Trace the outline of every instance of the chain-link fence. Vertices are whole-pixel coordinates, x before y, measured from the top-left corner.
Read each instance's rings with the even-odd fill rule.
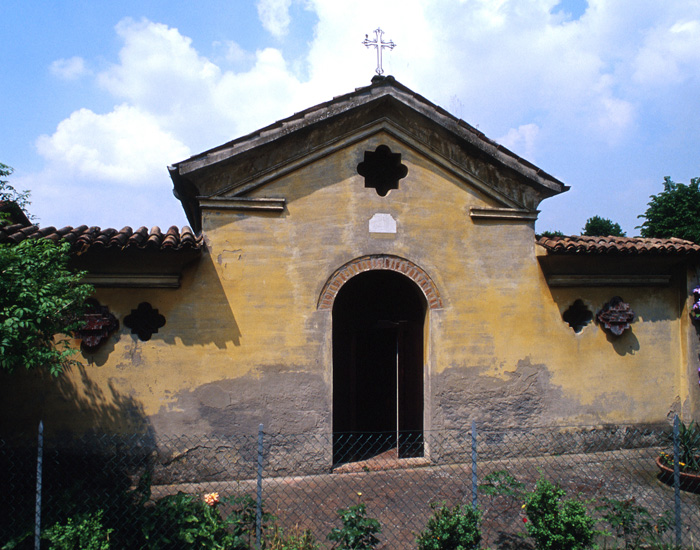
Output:
[[[98,516],[104,530],[109,530],[110,548],[201,548],[202,530],[220,528],[207,524],[212,513],[233,518],[224,528],[241,536],[224,548],[308,548],[271,544],[271,537],[282,528],[287,532],[309,531],[325,549],[333,546],[326,536],[341,524],[337,512],[360,503],[382,526],[379,548],[416,548],[416,537],[425,527],[434,503],[478,505],[482,512],[482,548],[535,548],[525,534],[523,499],[541,477],[558,484],[570,496],[581,500],[608,536],[598,535],[601,546],[626,548],[651,541],[691,548],[700,537],[700,486],[677,457],[680,472],[674,477],[673,431],[632,427],[552,427],[517,429],[481,429],[468,425],[465,430],[396,434],[253,434],[230,437],[166,437],[109,435],[87,436],[78,439],[46,438],[40,446],[0,440],[0,470],[3,480],[0,508],[0,548],[34,548],[39,526],[42,549],[51,547],[46,537],[54,525]],[[687,442],[680,440],[675,457],[681,456]]]

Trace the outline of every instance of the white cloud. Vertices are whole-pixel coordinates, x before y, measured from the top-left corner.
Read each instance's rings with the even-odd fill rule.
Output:
[[[173,225],[182,226],[188,224],[180,204],[172,194],[172,185],[167,176],[165,168],[161,167],[160,172],[164,177],[154,179],[154,183],[148,186],[131,187],[125,188],[112,182],[65,172],[65,166],[49,164],[42,171],[29,174],[19,174],[12,182],[19,188],[32,190],[30,212],[38,217],[38,222],[43,226],[53,225],[59,228],[68,225],[75,226],[82,225],[121,228],[128,225],[135,229],[143,225],[150,227],[157,225],[164,229]]]
[[[635,69],[634,78],[637,83],[648,85],[662,85],[666,86],[680,84],[688,78],[700,76],[700,20],[680,20],[669,25],[653,28],[647,34],[644,42],[634,62]]]
[[[124,185],[149,185],[158,179],[154,177],[163,171],[172,158],[186,158],[190,153],[188,148],[174,137],[161,129],[153,116],[129,105],[120,105],[107,115],[99,115],[87,109],[81,109],[60,123],[55,133],[51,136],[43,135],[38,138],[37,147],[40,153],[54,165],[61,165],[68,173],[101,181],[117,182]]]
[[[290,22],[290,18],[289,9],[291,5],[291,0],[257,0],[257,9],[259,18],[264,28],[274,36],[279,38],[287,34],[288,29]]]
[[[633,107],[629,102],[613,97],[604,97],[599,98],[600,108],[598,112],[597,125],[606,141],[611,144],[615,144],[624,138],[626,132],[633,125],[635,112]]]
[[[50,66],[50,72],[57,77],[67,80],[75,80],[89,73],[85,65],[85,60],[81,57],[75,56],[68,59],[59,59],[54,61]]]
[[[254,55],[244,49],[236,42],[232,40],[220,42],[214,42],[214,46],[224,50],[223,58],[229,63],[236,65],[254,61]]]
[[[98,83],[112,95],[138,105],[157,115],[168,114],[185,107],[185,103],[201,103],[207,99],[207,91],[220,76],[220,69],[211,62],[198,54],[192,46],[190,39],[181,35],[177,29],[143,19],[137,22],[128,18],[121,21],[116,27],[117,33],[125,43],[119,54],[120,62],[98,75]]]
[[[533,123],[522,125],[517,128],[510,128],[506,135],[496,141],[517,154],[527,159],[531,162],[535,162],[536,152],[536,142],[539,132],[539,127]]]
[[[125,42],[119,54],[120,62],[98,75],[99,84],[116,97],[154,116],[165,131],[177,136],[195,150],[216,146],[221,142],[290,114],[289,109],[299,110],[303,105],[301,98],[301,83],[290,72],[280,50],[268,48],[250,54],[234,47],[234,55],[251,60],[249,69],[242,72],[226,71],[196,51],[189,38],[183,36],[175,29],[145,20],[137,22],[127,19],[119,23],[116,30]]]
[[[234,130],[238,134],[246,133],[290,115],[295,111],[308,106],[303,99],[303,87],[296,77],[291,74],[280,51],[271,47],[256,53],[256,63],[250,71],[243,73],[226,72],[211,90],[212,107],[217,115],[227,122],[226,128],[221,128],[221,133]]]
[[[250,68],[244,72],[225,71],[195,50],[189,38],[183,36],[175,29],[145,20],[137,21],[126,19],[117,25],[117,32],[124,42],[117,62],[96,76],[97,83],[121,103],[107,113],[98,113],[88,109],[77,110],[59,124],[53,134],[40,136],[36,141],[37,151],[48,161],[42,173],[23,177],[44,200],[36,200],[33,209],[42,220],[52,223],[45,213],[55,210],[57,189],[68,205],[60,209],[62,218],[74,212],[76,204],[109,204],[109,212],[101,214],[112,225],[121,225],[119,214],[133,222],[135,212],[140,212],[144,221],[152,220],[165,203],[170,214],[180,209],[170,192],[172,186],[165,167],[191,155],[274,121],[307,106],[301,83],[291,74],[280,51],[271,47],[250,54],[239,49],[235,54],[253,61]],[[120,200],[108,199],[124,193],[132,208],[122,207]],[[153,200],[155,188],[159,190],[162,200]],[[72,219],[86,219],[82,215]]]

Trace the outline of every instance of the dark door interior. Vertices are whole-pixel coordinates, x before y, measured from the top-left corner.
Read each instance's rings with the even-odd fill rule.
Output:
[[[355,276],[343,286],[335,300],[333,311],[333,405],[334,463],[363,460],[396,448],[399,457],[423,456],[423,347],[425,312],[425,298],[414,282],[401,274],[389,271],[372,271]]]

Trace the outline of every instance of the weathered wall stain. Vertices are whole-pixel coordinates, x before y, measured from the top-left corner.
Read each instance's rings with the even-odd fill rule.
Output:
[[[239,378],[214,381],[189,390],[184,390],[175,395],[173,400],[150,420],[159,432],[175,434],[193,432],[224,436],[243,434],[256,434],[261,422],[267,432],[304,433],[323,432],[328,430],[329,424],[330,405],[327,400],[328,389],[321,376],[297,370],[292,367],[281,366],[262,369]]]
[[[511,427],[522,427],[542,425],[552,421],[554,405],[561,402],[563,398],[561,388],[551,384],[549,372],[544,365],[533,365],[528,358],[519,361],[514,371],[506,371],[504,377],[497,377],[484,374],[482,369],[470,367],[446,369],[436,376],[435,389],[435,406],[438,413],[439,422],[447,428],[467,429],[473,419],[483,426],[504,428]]]

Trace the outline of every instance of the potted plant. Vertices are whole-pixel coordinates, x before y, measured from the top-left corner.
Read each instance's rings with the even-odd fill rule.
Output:
[[[700,492],[700,426],[692,421],[687,425],[680,421],[678,434],[679,450],[679,467],[681,488],[687,491]],[[672,453],[661,452],[656,461],[657,465],[660,470],[660,479],[667,483],[673,483],[674,473],[674,458]]]

